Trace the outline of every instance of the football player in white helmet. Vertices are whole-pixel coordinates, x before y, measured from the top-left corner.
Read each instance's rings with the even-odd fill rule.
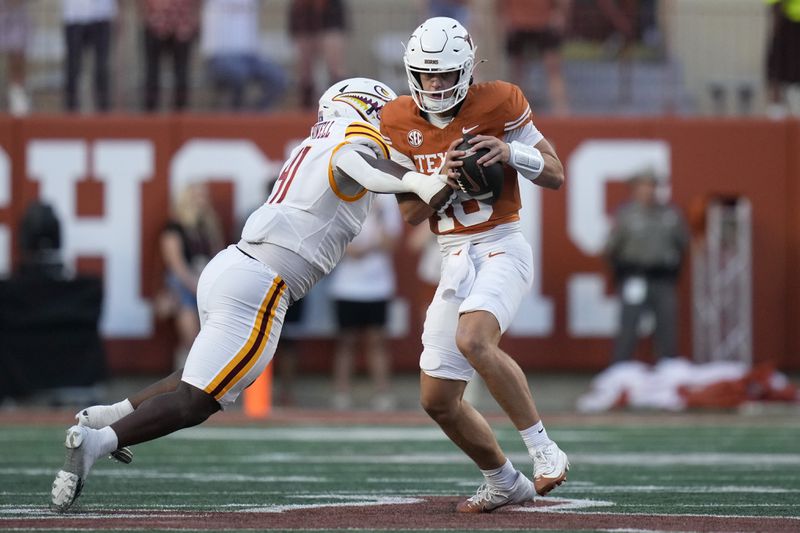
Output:
[[[360,77],[346,80],[335,84],[325,91],[319,100],[318,115],[318,121],[329,120],[339,117],[359,119],[370,123],[376,128],[380,128],[380,113],[384,105],[397,97],[394,91],[381,82],[367,78]]]
[[[564,181],[564,169],[552,146],[533,123],[531,108],[519,87],[501,80],[472,84],[476,48],[467,30],[453,18],[434,17],[417,26],[406,46],[404,59],[411,96],[394,99],[383,109],[382,133],[392,142],[392,159],[422,171],[455,177],[465,151],[456,150],[464,135],[471,134],[472,150],[488,149],[476,162],[483,165],[503,164],[503,187],[491,203],[481,202],[460,191],[450,207],[436,213],[412,196],[398,197],[404,218],[412,224],[428,219],[432,231],[437,234],[443,262],[441,281],[427,311],[422,338],[423,350],[420,356],[422,406],[453,442],[463,450],[483,472],[485,482],[474,495],[458,504],[458,512],[488,512],[508,504],[523,504],[532,500],[535,494],[544,495],[565,481],[569,464],[566,454],[549,438],[535,405],[525,374],[513,358],[498,346],[533,283],[533,252],[520,227],[520,177],[547,189],[558,189]],[[484,417],[464,399],[464,389],[477,372],[520,433],[533,462],[533,480],[516,470],[499,445]]]
[[[78,424],[67,429],[65,462],[52,484],[51,507],[57,511],[66,511],[79,495],[92,465],[101,457],[131,445],[152,440],[186,427],[200,424],[217,411],[233,403],[240,393],[260,375],[274,354],[288,305],[304,296],[313,285],[332,270],[344,254],[347,244],[360,232],[375,193],[412,193],[436,210],[447,205],[456,186],[445,178],[411,171],[389,160],[389,147],[377,128],[384,105],[396,96],[381,82],[365,78],[354,78],[338,82],[325,93],[319,104],[319,121],[311,128],[310,135],[291,152],[266,202],[249,216],[238,243],[217,254],[203,270],[198,283],[198,309],[202,327],[192,346],[183,369],[115,405],[92,406],[76,414]],[[117,453],[119,459],[130,463],[130,451]]]
[[[457,20],[445,17],[436,17],[427,20],[414,31],[406,45],[403,59],[405,66],[412,98],[421,110],[431,113],[443,113],[451,110],[465,98],[472,79],[475,62],[475,53],[476,49],[468,32]],[[420,75],[433,73],[457,73],[454,85],[445,89],[424,89]]]

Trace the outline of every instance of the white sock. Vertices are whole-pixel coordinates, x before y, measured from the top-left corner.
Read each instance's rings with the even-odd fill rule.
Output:
[[[546,445],[551,442],[541,420],[536,424],[529,428],[519,432],[531,456],[533,456],[536,449]]]
[[[489,484],[501,490],[510,490],[513,486],[517,478],[517,472],[508,458],[505,463],[500,468],[489,470],[480,470]]]
[[[77,413],[75,417],[80,425],[84,425],[90,428],[99,429],[108,426],[126,416],[135,410],[129,400],[126,399],[111,405],[99,405],[86,408]]]
[[[115,432],[109,425],[99,430],[97,430],[99,439],[99,447],[101,451],[101,456],[105,456],[118,448],[118,438]]]
[[[79,473],[84,480],[87,477],[90,470],[93,465],[98,459],[107,455],[118,448],[118,439],[116,434],[111,427],[108,426],[101,429],[97,430],[86,427],[82,430],[86,432],[85,437],[80,447],[83,450],[82,455],[82,460],[74,462],[75,468],[80,469]]]
[[[132,413],[134,409],[130,401],[127,398],[123,400],[112,405],[112,406],[117,412],[118,420]]]

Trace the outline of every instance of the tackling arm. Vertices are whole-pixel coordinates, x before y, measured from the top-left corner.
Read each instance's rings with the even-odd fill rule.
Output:
[[[416,226],[430,218],[436,211],[427,204],[421,201],[417,196],[410,193],[401,193],[396,196],[401,213],[405,221],[410,224]]]
[[[337,170],[370,191],[381,193],[412,193],[424,201],[430,209],[442,207],[451,196],[452,189],[445,179],[436,175],[430,176],[409,170],[399,164],[387,159],[377,159],[371,152],[354,145],[353,148],[337,154],[334,165]]]

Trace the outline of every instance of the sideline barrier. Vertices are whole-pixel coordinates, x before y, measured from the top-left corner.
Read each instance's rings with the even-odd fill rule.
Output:
[[[540,119],[535,124],[554,143],[567,170],[567,182],[559,192],[524,189],[523,227],[534,246],[536,281],[503,345],[526,370],[597,370],[608,364],[615,311],[607,268],[600,254],[610,215],[625,197],[624,182],[630,174],[647,165],[670,177],[671,198],[688,214],[694,201],[709,194],[734,194],[748,197],[753,207],[753,325],[755,362],[771,361],[784,370],[800,370],[800,329],[794,324],[800,310],[800,184],[800,121],[651,118]],[[165,325],[153,317],[152,300],[160,288],[163,268],[157,257],[157,236],[167,216],[170,192],[193,180],[211,181],[214,200],[230,235],[235,235],[244,217],[264,199],[266,182],[274,177],[293,144],[305,137],[315,117],[299,113],[253,117],[192,115],[125,116],[34,116],[23,119],[0,118],[0,272],[9,273],[16,259],[16,234],[20,216],[30,199],[41,197],[53,203],[62,221],[65,259],[83,273],[104,275],[104,310],[101,324],[111,372],[165,372],[171,363]],[[419,353],[420,318],[411,304],[405,333],[391,342],[397,371],[414,371]],[[326,370],[331,358],[305,356],[331,352],[332,339],[324,336],[305,343],[300,359],[301,370]],[[685,267],[681,281],[681,352],[691,356],[690,271]],[[416,258],[403,253],[396,254],[401,299],[414,303]]]

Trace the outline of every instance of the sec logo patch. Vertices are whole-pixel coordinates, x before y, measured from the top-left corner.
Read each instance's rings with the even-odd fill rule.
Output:
[[[409,131],[407,135],[407,139],[410,145],[414,147],[420,147],[423,141],[423,135],[419,130],[415,129],[410,131]]]

